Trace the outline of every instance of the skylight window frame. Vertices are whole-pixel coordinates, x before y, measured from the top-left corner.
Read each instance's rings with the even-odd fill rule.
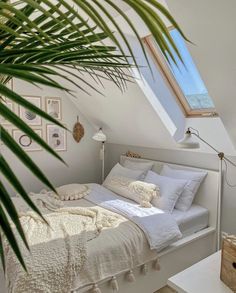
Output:
[[[157,49],[159,48],[153,43],[153,38],[151,34],[142,39],[144,44],[150,53],[150,54],[154,60],[167,84],[170,89],[173,93],[181,109],[186,117],[215,117],[219,115],[216,112],[215,108],[211,108],[193,109],[190,106],[183,92],[178,83],[167,62],[161,51]],[[174,27],[170,27],[167,29],[171,30],[175,28]]]

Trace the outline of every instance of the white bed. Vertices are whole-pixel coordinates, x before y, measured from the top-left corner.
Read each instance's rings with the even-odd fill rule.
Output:
[[[217,210],[218,194],[219,190],[218,185],[218,180],[219,172],[211,170],[204,169],[208,174],[204,181],[202,183],[198,191],[193,204],[203,208],[202,213],[206,216],[195,217],[191,217],[203,227],[206,223],[206,217],[208,217],[208,223],[206,227],[192,234],[186,236],[163,250],[159,254],[159,258],[161,270],[157,272],[152,269],[152,263],[149,264],[149,271],[147,275],[143,276],[140,272],[140,268],[134,269],[134,273],[136,277],[136,281],[133,283],[127,283],[124,279],[124,275],[118,276],[119,288],[119,292],[126,293],[152,293],[165,286],[169,277],[185,269],[195,263],[205,258],[216,251],[216,236],[217,214]],[[152,170],[160,174],[163,164],[167,164],[173,168],[190,170],[195,171],[202,171],[202,169],[196,168],[190,166],[178,165],[167,162],[156,161],[145,159],[128,158],[132,161],[152,161],[154,164]],[[100,284],[101,293],[112,293],[108,281]],[[185,220],[185,223],[180,224],[180,228],[185,226],[185,233],[189,234],[190,230]],[[121,156],[120,161],[121,165],[127,159],[127,156]],[[175,215],[179,220],[183,220],[179,215]]]
[[[218,189],[217,184],[218,172],[207,170],[208,174],[199,190],[194,203],[190,210],[183,212],[176,210],[171,215],[176,221],[184,237],[167,247],[158,254],[161,270],[157,272],[153,268],[153,262],[156,258],[156,254],[150,253],[146,249],[147,244],[145,238],[143,241],[140,237],[141,248],[143,244],[145,256],[140,255],[139,265],[135,265],[127,268],[124,272],[116,275],[119,286],[119,292],[128,293],[152,293],[165,285],[168,278],[172,275],[191,265],[215,251],[215,237],[217,202],[217,195]],[[108,271],[107,278],[97,283],[102,293],[113,292],[110,284],[111,276]],[[127,282],[126,276],[128,269],[132,269],[136,278],[135,282]],[[144,259],[148,259],[147,266],[149,272],[145,275],[142,274],[140,265]],[[74,287],[74,292],[89,292],[92,286],[87,286],[82,289],[76,290],[79,285],[79,281]],[[110,249],[109,242],[113,238],[108,234],[105,239],[104,250]],[[153,171],[160,172],[163,163],[155,161]],[[182,166],[170,165],[174,168],[199,170],[199,169]],[[94,266],[93,258],[97,258],[92,248],[89,252],[93,255],[90,265]],[[93,282],[89,275],[89,265],[84,271],[88,278]],[[103,244],[99,238],[94,242],[95,246]],[[121,155],[121,164],[124,159]],[[117,233],[122,227],[117,228]],[[136,159],[128,158],[131,160],[138,160]],[[126,229],[131,228],[127,225]],[[136,229],[133,225],[132,229]],[[4,292],[2,288],[0,292]],[[72,205],[76,203],[71,202]]]
[[[183,236],[184,237],[188,236],[202,230],[203,229],[208,227],[209,217],[209,213],[208,209],[196,204],[193,204],[186,212],[175,209],[173,211],[172,215],[176,221]]]

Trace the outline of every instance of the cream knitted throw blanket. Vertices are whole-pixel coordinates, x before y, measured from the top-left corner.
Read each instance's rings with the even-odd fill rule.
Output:
[[[53,201],[45,195],[41,196],[37,195],[36,200],[41,202],[41,210],[49,225],[46,224],[36,213],[23,208],[19,215],[26,236],[30,247],[30,253],[19,239],[20,246],[28,271],[27,273],[22,269],[13,252],[6,243],[5,248],[7,284],[9,292],[20,293],[30,293],[34,292],[41,293],[50,293],[54,292],[67,293],[73,288],[74,281],[86,261],[87,255],[86,250],[87,242],[97,237],[102,228],[116,226],[119,221],[119,216],[115,214],[98,207],[91,208],[81,207],[65,207],[53,208],[60,206],[60,202]]]

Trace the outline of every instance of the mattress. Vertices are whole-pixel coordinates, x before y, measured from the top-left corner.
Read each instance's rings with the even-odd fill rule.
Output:
[[[194,204],[193,204],[189,210],[185,212],[180,210],[174,209],[172,215],[176,221],[183,236],[187,236],[197,232],[207,227],[208,225],[209,215],[209,211],[205,208],[201,206]]]

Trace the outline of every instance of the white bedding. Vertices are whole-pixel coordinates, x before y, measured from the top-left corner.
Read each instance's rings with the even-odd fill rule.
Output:
[[[208,226],[209,218],[209,211],[205,208],[201,206],[194,204],[193,204],[190,209],[185,212],[180,210],[174,209],[172,215],[176,221],[183,236],[185,236],[190,235],[199,231],[207,227]]]
[[[168,246],[174,242],[182,237],[182,235],[174,218],[169,214],[164,212],[156,207],[146,208],[141,207],[140,205],[134,202],[119,196],[100,185],[96,184],[88,184],[92,191],[84,198],[104,208],[112,211],[122,215],[139,226],[140,229],[144,232],[147,239],[149,243],[151,249],[155,249],[158,251]]]
[[[30,210],[20,197],[16,201],[21,201],[20,205],[23,209],[18,212],[21,223],[30,248],[30,253],[25,247],[20,239],[17,240],[28,271],[27,273],[22,269],[13,252],[9,247],[8,242],[4,241],[4,246],[8,292],[15,293],[30,293],[35,292],[50,293],[54,292],[69,293],[79,274],[84,267],[87,261],[87,251],[88,243],[98,238],[102,230],[106,228],[111,228],[115,229],[124,221],[123,217],[106,210],[100,207],[83,207],[79,206],[73,207],[61,207],[61,202],[45,194],[39,194],[31,198],[36,204],[40,202],[39,207],[49,226],[34,212]]]
[[[51,238],[56,232],[51,233],[51,229],[47,232],[48,226],[44,226],[39,222],[34,220],[35,215],[25,210],[24,206],[19,205],[27,222],[27,237],[30,237],[32,228],[30,223],[33,219],[34,224],[33,229],[34,235],[38,235],[39,242],[29,241],[33,258],[31,263],[30,255],[25,250],[24,257],[27,255],[27,263],[33,273],[28,275],[23,272],[13,255],[9,249],[7,256],[7,265],[8,287],[12,293],[22,293],[41,292],[39,288],[41,283],[45,292],[45,286],[50,283],[50,290],[46,292],[58,292],[58,286],[65,288],[62,292],[67,292],[67,289],[86,288],[87,286],[116,275],[122,272],[126,272],[134,268],[157,258],[157,251],[171,244],[181,236],[178,226],[173,217],[154,207],[150,208],[142,208],[136,203],[121,197],[101,186],[97,184],[89,184],[90,190],[90,194],[79,200],[69,201],[63,201],[64,207],[60,207],[60,213],[52,207],[50,201],[46,203],[51,205],[47,210],[45,204],[41,205],[45,209],[46,217],[54,219],[55,215],[58,217],[57,224],[61,220],[64,228],[64,220],[60,217],[77,217],[77,214],[73,216],[69,214],[64,215],[64,211],[74,214],[74,210],[81,212],[83,211],[88,212],[100,210],[102,214],[109,213],[109,218],[113,217],[119,219],[118,224],[111,228],[105,226],[98,232],[95,227],[90,230],[97,235],[89,241],[81,241],[80,236],[85,232],[89,236],[90,231],[79,230],[78,221],[88,221],[81,218],[68,219],[68,231],[78,230],[71,240],[69,246],[65,245],[70,239],[69,234],[65,233],[65,237],[56,238],[58,245],[54,248]],[[78,262],[81,265],[77,271],[77,259],[81,256],[74,248],[82,245],[85,251],[86,261]],[[45,241],[40,242],[41,236],[37,232],[40,227],[45,230]],[[65,276],[71,278],[71,284],[60,277],[59,271],[66,273]],[[64,257],[63,262],[57,263],[53,263],[52,258],[60,260],[62,252]],[[68,274],[68,264],[75,268],[72,274]],[[37,267],[40,267],[40,275],[41,279],[37,278],[38,274]],[[75,255],[71,254],[70,249],[73,249]],[[67,263],[67,258],[73,261]],[[54,285],[56,290],[51,290]],[[31,289],[37,287],[37,291]],[[50,239],[47,244],[46,238]],[[39,259],[39,264],[35,265]],[[42,197],[46,195],[38,195]]]

